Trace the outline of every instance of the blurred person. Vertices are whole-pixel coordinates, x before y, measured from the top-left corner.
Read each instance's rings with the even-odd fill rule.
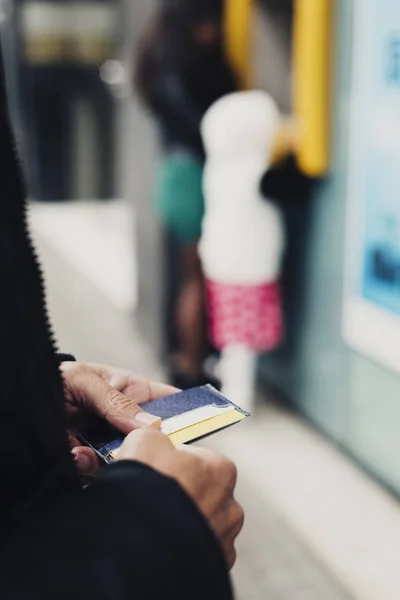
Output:
[[[204,383],[203,366],[206,348],[206,326],[203,277],[197,250],[204,210],[202,180],[205,155],[200,132],[201,121],[208,108],[220,97],[236,90],[239,85],[224,53],[222,34],[222,0],[163,0],[152,25],[144,36],[139,50],[135,78],[136,88],[140,97],[155,119],[159,130],[163,155],[159,165],[156,195],[156,208],[165,228],[178,246],[180,262],[180,288],[173,317],[177,329],[178,345],[176,355],[171,358],[171,382],[179,388],[189,388]]]
[[[234,497],[236,470],[228,460],[204,450],[195,448],[174,449],[165,435],[155,429],[160,423],[141,411],[136,403],[170,393],[172,388],[135,377],[128,373],[107,367],[70,362],[72,357],[57,356],[46,312],[43,280],[27,227],[25,188],[7,111],[2,59],[0,55],[0,278],[2,285],[0,308],[0,374],[2,385],[0,395],[0,458],[2,493],[0,499],[0,591],[3,600],[41,599],[75,600],[102,599],[135,600],[232,599],[228,570],[235,560],[234,541],[242,526],[243,514]],[[90,485],[83,487],[76,466],[86,470],[81,454],[90,451],[75,448],[76,462],[72,458],[68,432],[72,420],[85,411],[95,412],[127,432],[139,425],[146,428],[128,434],[115,464],[97,471]],[[58,367],[61,361],[65,386]]]
[[[90,194],[93,198],[110,199],[114,194],[114,101],[109,88],[100,78],[100,69],[106,60],[115,55],[117,43],[117,18],[120,0],[92,0],[88,2],[71,2],[67,0],[49,0],[42,2],[35,0],[16,0],[18,46],[19,50],[19,89],[22,131],[27,161],[30,190],[36,201],[57,201],[70,200],[79,195],[79,169],[74,158],[74,152],[79,146],[77,122],[81,113],[86,120],[86,136],[90,135],[93,122],[94,147],[90,159],[94,163],[95,175]]]
[[[299,169],[295,155],[291,151],[287,156],[283,157],[269,170],[264,175],[261,182],[261,192],[266,199],[275,203],[279,208],[283,216],[286,235],[286,247],[283,259],[281,285],[285,326],[285,337],[284,344],[274,354],[273,360],[283,357],[293,358],[300,338],[299,333],[303,324],[305,295],[302,291],[306,275],[308,243],[312,218],[314,191],[317,180],[302,173]]]

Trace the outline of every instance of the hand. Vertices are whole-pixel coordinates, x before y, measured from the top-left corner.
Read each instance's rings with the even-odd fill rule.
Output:
[[[79,421],[79,417],[86,413],[91,412],[105,419],[126,435],[135,429],[148,427],[159,428],[162,420],[143,411],[139,406],[151,400],[173,394],[180,390],[167,385],[153,382],[143,377],[136,377],[128,371],[97,364],[73,362],[64,362],[61,366],[61,371],[63,376],[67,403],[67,412],[70,422]],[[78,469],[82,475],[91,475],[96,471],[99,465],[96,455],[91,449],[82,447],[76,439],[70,436],[73,449],[73,453]]]
[[[136,460],[176,480],[192,498],[200,510],[204,514],[221,545],[229,568],[233,566],[236,560],[235,541],[243,526],[244,520],[243,510],[234,497],[237,475],[236,467],[231,461],[211,451],[195,447],[182,447],[175,449],[165,435],[155,430],[148,429],[134,432],[127,436],[117,455],[117,460]]]

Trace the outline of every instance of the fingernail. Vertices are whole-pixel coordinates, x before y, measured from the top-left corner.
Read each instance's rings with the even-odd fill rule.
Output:
[[[81,453],[77,451],[72,451],[73,456],[74,460],[81,471],[88,471],[91,467],[91,462],[90,458],[83,453]]]
[[[135,428],[139,429],[140,428],[154,428],[159,429],[161,426],[161,419],[146,412],[141,411],[137,414],[133,420],[133,424]]]

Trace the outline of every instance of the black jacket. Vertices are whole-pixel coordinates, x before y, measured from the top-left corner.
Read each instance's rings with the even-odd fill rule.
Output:
[[[222,51],[218,47],[210,51],[209,55],[204,53],[195,54],[192,48],[189,59],[179,46],[167,39],[154,49],[143,66],[148,72],[144,96],[148,107],[156,119],[160,133],[163,150],[177,148],[184,149],[204,160],[204,151],[200,128],[202,118],[213,103],[223,96],[238,90],[237,79]]]
[[[177,483],[138,463],[122,462],[104,470],[91,486],[83,490],[73,464],[67,439],[63,389],[53,342],[46,314],[43,284],[38,263],[27,231],[25,192],[6,109],[3,66],[0,58],[0,414],[0,597],[4,600],[37,600],[47,598],[54,600],[128,600],[231,599],[231,589],[222,553],[202,516]]]

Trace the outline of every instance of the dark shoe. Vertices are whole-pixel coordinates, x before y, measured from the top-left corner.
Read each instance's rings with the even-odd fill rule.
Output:
[[[185,390],[203,386],[209,384],[219,390],[220,388],[220,382],[203,374],[195,377],[182,373],[176,371],[172,371],[169,378],[170,384],[178,389]]]

